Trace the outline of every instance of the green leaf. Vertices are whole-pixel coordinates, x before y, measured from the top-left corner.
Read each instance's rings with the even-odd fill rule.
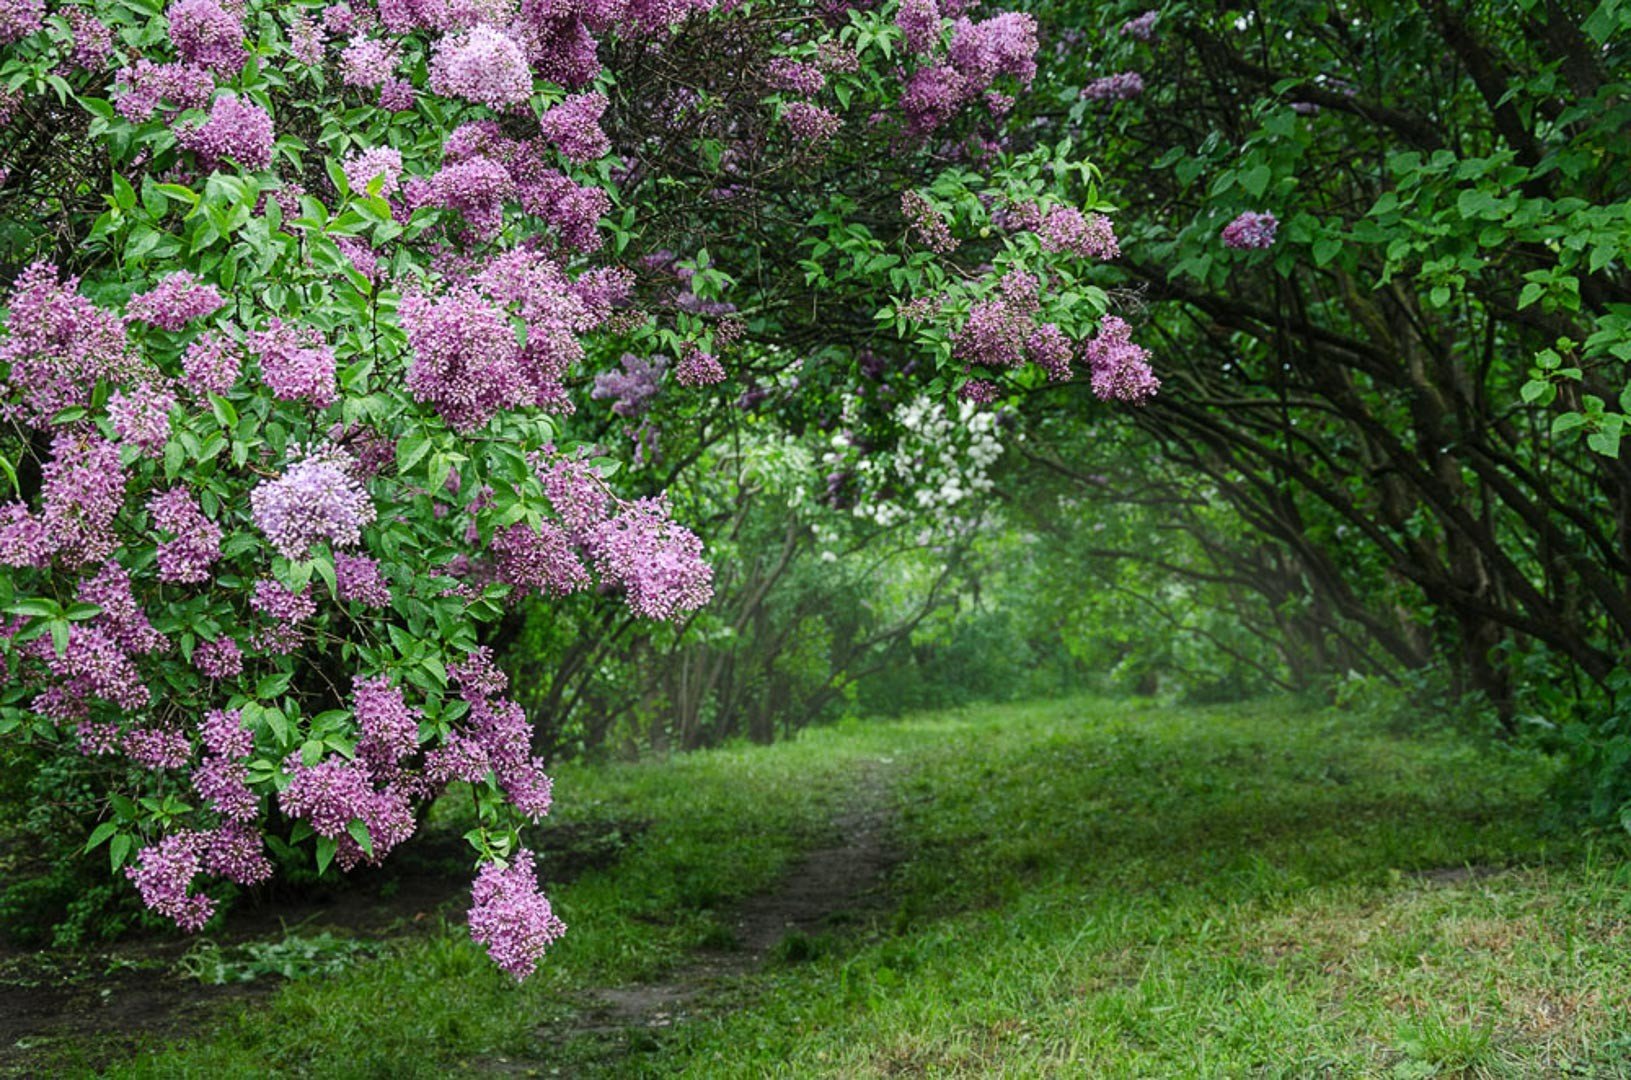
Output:
[[[411,434],[400,440],[397,445],[398,475],[407,473],[424,458],[431,448],[431,441],[428,436],[421,434]]]
[[[332,861],[337,850],[337,840],[327,837],[318,837],[316,844],[316,863],[318,875],[324,873]]]
[[[365,855],[371,858],[373,854],[372,843],[366,824],[362,820],[354,819],[347,823],[347,832],[354,839]]]
[[[88,853],[105,842],[117,832],[117,823],[113,821],[107,821],[98,825],[89,836],[84,849]]]
[[[1255,198],[1261,198],[1265,192],[1272,179],[1272,170],[1266,165],[1258,165],[1239,176],[1239,185]]]
[[[113,837],[110,846],[110,863],[112,872],[116,872],[124,865],[133,843],[131,835],[121,833]]]

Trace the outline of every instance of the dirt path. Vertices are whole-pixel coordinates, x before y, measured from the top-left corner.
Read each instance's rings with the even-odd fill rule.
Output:
[[[886,873],[899,859],[892,842],[893,810],[886,761],[865,762],[842,811],[831,820],[832,845],[808,852],[771,890],[745,899],[732,913],[734,949],[704,949],[661,982],[601,988],[586,995],[575,1021],[539,1032],[546,1046],[572,1037],[599,1036],[607,1042],[591,1069],[609,1067],[620,1057],[648,1042],[652,1031],[681,1023],[707,1007],[707,1003],[729,984],[762,968],[779,951],[794,959],[818,937],[864,926],[869,918],[886,910]],[[571,1070],[552,1070],[550,1075],[574,1075]]]

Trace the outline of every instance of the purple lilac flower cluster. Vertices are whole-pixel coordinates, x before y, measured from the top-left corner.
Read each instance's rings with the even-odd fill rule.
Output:
[[[1274,214],[1267,212],[1245,212],[1226,225],[1221,234],[1223,244],[1227,247],[1239,250],[1256,250],[1267,249],[1273,245],[1279,223]]]
[[[612,412],[621,417],[632,418],[643,414],[659,391],[661,380],[667,368],[667,358],[662,356],[642,357],[626,353],[620,359],[621,371],[613,370],[600,373],[596,376],[590,398],[596,400],[613,399]]]
[[[472,940],[486,947],[494,963],[520,981],[532,973],[548,946],[565,934],[566,926],[553,912],[549,902],[538,889],[533,854],[524,848],[516,852],[507,866],[492,861],[481,868],[472,890],[472,905],[469,914]]]
[[[1160,381],[1149,366],[1147,350],[1131,341],[1131,327],[1118,317],[1108,316],[1102,321],[1097,335],[1084,344],[1084,357],[1091,371],[1091,386],[1094,394],[1102,400],[1141,405],[1149,401],[1159,389]]]
[[[261,481],[251,493],[252,518],[275,550],[294,562],[306,558],[315,544],[326,541],[336,548],[357,546],[361,540],[361,529],[373,521],[376,514],[370,496],[356,475],[354,459],[337,447],[297,450],[291,463],[280,477]]]

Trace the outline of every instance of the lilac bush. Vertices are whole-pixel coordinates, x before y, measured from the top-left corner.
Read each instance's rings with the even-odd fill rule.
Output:
[[[392,0],[317,8],[252,0],[179,0],[163,10],[106,2],[59,8],[20,2],[0,13],[0,106],[74,133],[54,153],[89,153],[106,185],[90,208],[66,196],[41,197],[72,243],[45,232],[13,269],[0,339],[0,565],[0,655],[7,667],[0,735],[112,762],[88,847],[104,848],[150,909],[193,931],[216,914],[215,882],[255,885],[304,848],[320,871],[375,863],[414,834],[419,808],[454,785],[469,787],[478,821],[472,936],[518,978],[565,929],[544,900],[519,828],[549,812],[553,788],[485,642],[488,628],[519,602],[597,591],[644,620],[682,621],[710,601],[714,579],[700,540],[661,492],[615,486],[618,462],[572,440],[568,419],[582,402],[610,398],[618,417],[638,418],[669,394],[708,408],[750,399],[754,383],[724,391],[744,350],[774,343],[773,323],[739,317],[730,275],[678,228],[685,258],[642,239],[643,220],[664,218],[639,146],[617,142],[639,123],[700,115],[698,91],[622,92],[617,61],[739,32],[754,96],[718,125],[689,130],[711,202],[750,197],[767,145],[786,150],[776,169],[813,169],[847,154],[886,163],[908,148],[923,163],[896,201],[925,246],[888,255],[852,229],[835,249],[857,255],[856,287],[948,375],[939,392],[987,404],[1025,380],[1085,377],[1104,398],[1144,401],[1157,385],[1142,351],[1113,323],[1093,337],[1107,298],[1077,278],[1120,251],[1092,184],[1070,196],[1043,176],[1089,177],[1067,147],[1005,152],[986,189],[942,163],[935,142],[969,125],[996,126],[1035,76],[1039,28],[1032,16],[914,0],[882,9],[784,5],[771,12],[714,0],[609,0],[466,4]],[[65,164],[23,158],[9,165],[16,189],[33,191]],[[1001,237],[993,262],[954,267],[961,236]]]

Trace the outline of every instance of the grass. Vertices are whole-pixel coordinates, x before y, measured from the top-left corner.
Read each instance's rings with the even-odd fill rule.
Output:
[[[1631,1075],[1631,987],[1624,975],[1631,913],[1631,872],[1621,840],[1547,827],[1544,794],[1554,766],[1541,757],[1448,734],[1402,737],[1363,717],[1276,701],[1229,708],[1183,709],[1083,700],[957,712],[812,731],[789,743],[608,768],[563,770],[557,786],[565,820],[649,819],[617,865],[584,876],[553,897],[572,931],[522,988],[495,972],[455,925],[328,978],[288,984],[272,998],[182,1045],[150,1047],[111,1070],[114,1076],[434,1076],[505,1069],[542,1075],[834,1076]],[[769,887],[801,850],[831,841],[824,828],[865,762],[887,768],[903,860],[891,875],[891,914],[874,933],[787,942],[766,969],[724,990],[699,1018],[641,1037],[635,1053],[609,1061],[602,1038],[560,1036],[585,989],[660,978],[697,946],[718,941],[732,899]]]

